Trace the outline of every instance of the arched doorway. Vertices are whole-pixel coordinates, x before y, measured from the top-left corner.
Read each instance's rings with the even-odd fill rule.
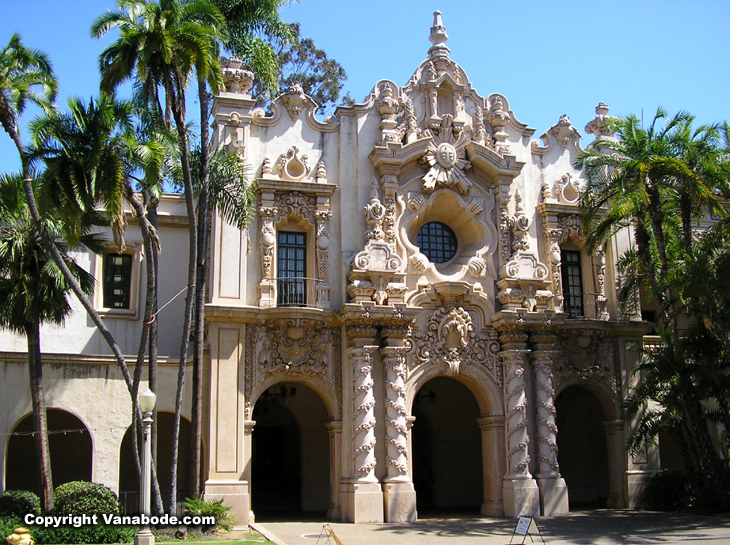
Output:
[[[479,406],[474,396],[466,386],[457,380],[446,377],[437,377],[427,382],[415,396],[412,412],[415,419],[412,430],[413,474],[414,486],[417,496],[417,507],[419,517],[450,512],[461,514],[479,514],[484,498],[482,462],[481,433],[477,420],[480,416]]]
[[[49,444],[51,459],[51,469],[54,488],[65,483],[78,480],[91,481],[92,473],[92,441],[88,429],[81,420],[69,412],[58,409],[47,409],[47,421],[49,433]],[[5,490],[31,490],[40,496],[41,490],[38,473],[38,463],[36,455],[35,438],[32,434],[35,430],[33,415],[29,414],[19,421],[8,443]]]
[[[329,437],[326,427],[328,419],[327,409],[318,394],[305,385],[292,382],[281,382],[267,389],[258,399],[254,407],[253,416],[255,423],[252,436],[252,457],[251,496],[252,508],[258,520],[272,520],[283,517],[289,518],[305,515],[310,518],[325,518],[330,499],[329,478]]]
[[[174,413],[164,412],[157,412],[158,430],[157,453],[157,475],[164,505],[167,509],[171,487],[172,442],[173,436]],[[139,483],[135,467],[131,426],[125,434],[120,449],[120,501],[125,512],[136,513],[139,493]],[[187,498],[191,496],[189,489],[190,461],[190,442],[191,426],[189,420],[181,416],[180,422],[177,475],[177,499],[179,505]]]
[[[609,482],[610,482],[606,433],[603,424],[606,419],[604,411],[598,398],[588,389],[580,386],[573,385],[568,387],[559,394],[555,402],[558,431],[557,442],[559,451],[558,458],[561,474],[568,487],[570,508],[601,508],[606,506],[609,495]]]

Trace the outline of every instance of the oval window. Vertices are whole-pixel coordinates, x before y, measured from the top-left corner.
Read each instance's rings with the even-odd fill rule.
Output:
[[[418,232],[417,237],[417,244],[424,255],[433,263],[444,263],[449,261],[455,256],[457,249],[457,240],[453,231],[445,224],[438,222],[430,222],[423,225]]]

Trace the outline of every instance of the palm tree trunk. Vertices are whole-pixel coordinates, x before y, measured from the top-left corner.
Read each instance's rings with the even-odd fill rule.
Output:
[[[192,421],[190,475],[190,487],[191,497],[200,496],[202,436],[202,384],[204,349],[205,299],[207,280],[207,265],[210,213],[208,187],[209,164],[209,134],[208,130],[209,98],[205,81],[198,81],[198,91],[200,104],[201,134],[201,159],[200,188],[198,206],[198,243],[196,273],[196,310],[194,327],[195,335],[194,346],[192,388],[193,392],[191,414]]]
[[[195,285],[197,257],[197,230],[192,180],[190,170],[188,141],[185,123],[185,110],[184,85],[179,75],[174,73],[175,83],[174,88],[179,91],[179,96],[175,94],[172,84],[169,87],[171,94],[172,109],[178,134],[180,149],[186,207],[188,217],[189,237],[188,288],[186,300],[179,361],[172,444],[170,507],[171,512],[175,510],[177,499],[177,474],[180,422],[189,342],[190,328],[192,322],[193,304],[196,290]]]
[[[42,506],[45,513],[50,513],[54,507],[53,486],[47,422],[47,416],[43,385],[42,366],[40,343],[40,323],[29,323],[24,327],[28,346],[28,358],[31,395],[36,434],[35,441],[38,464],[39,480],[41,487]]]
[[[148,381],[149,387],[152,392],[157,393],[157,372],[158,350],[158,318],[156,314],[158,307],[159,277],[159,262],[157,250],[150,256],[153,262],[155,287],[152,297],[152,310],[155,318],[150,325],[148,356]],[[157,463],[158,420],[157,415],[157,407],[156,405],[152,415],[153,421],[151,428],[151,445],[153,464]],[[158,216],[157,211],[158,201],[155,197],[153,202],[148,204],[147,208],[148,219],[153,229],[157,232],[158,226]]]

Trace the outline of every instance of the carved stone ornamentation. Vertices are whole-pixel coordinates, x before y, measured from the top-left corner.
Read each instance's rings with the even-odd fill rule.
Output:
[[[532,352],[533,360],[533,367],[535,371],[535,380],[537,419],[538,462],[539,466],[538,473],[541,478],[554,478],[559,476],[558,451],[556,440],[558,429],[556,423],[556,410],[554,405],[555,393],[553,386],[553,358],[556,352],[551,350],[536,350]]]
[[[496,355],[500,348],[495,333],[488,335],[475,333],[472,318],[462,307],[452,308],[441,307],[432,313],[427,320],[425,331],[413,331],[408,342],[409,346],[410,369],[428,363],[442,367],[450,377],[460,373],[463,365],[483,365],[496,383],[501,385],[502,381],[501,369],[497,364]]]
[[[307,104],[307,98],[301,85],[297,83],[293,83],[282,96],[281,99],[288,112],[292,120],[296,121],[305,105]]]
[[[225,87],[226,92],[240,94],[247,94],[252,87],[254,80],[254,76],[253,72],[241,68],[242,64],[241,60],[235,57],[231,57],[228,61],[227,66],[222,68],[223,83]]]
[[[381,134],[376,143],[376,146],[384,146],[389,142],[397,142],[401,139],[396,129],[397,123],[395,117],[399,107],[399,101],[394,96],[392,85],[386,81],[381,88],[381,97],[377,102],[377,109],[381,116],[381,122],[380,124]]]
[[[524,355],[526,350],[512,350],[500,351],[499,357],[505,371],[505,408],[506,414],[508,453],[508,473],[511,478],[530,478],[529,466],[530,460],[528,449],[530,439],[528,433],[527,398],[525,390],[525,368]]]
[[[374,473],[376,462],[374,449],[376,442],[375,432],[374,428],[376,423],[375,412],[375,397],[373,391],[374,383],[372,373],[375,352],[379,348],[376,346],[366,346],[348,349],[349,359],[353,368],[353,386],[354,414],[353,429],[356,479],[360,482],[379,482]]]
[[[308,163],[308,155],[300,155],[300,151],[298,147],[292,146],[285,154],[281,154],[275,165],[274,170],[278,172],[282,179],[293,181],[300,181],[310,174],[311,168]]]
[[[260,237],[259,237],[261,253],[262,267],[263,276],[268,277],[271,273],[271,269],[276,238],[274,226],[274,219],[276,216],[276,209],[272,207],[260,207],[259,212],[261,224]]]
[[[562,115],[557,124],[553,126],[547,131],[550,135],[554,136],[562,149],[565,149],[571,139],[580,140],[580,135],[576,128],[572,126],[569,117],[566,115]]]
[[[605,382],[615,393],[620,394],[620,380],[616,375],[618,367],[616,361],[616,348],[613,341],[609,339],[603,330],[585,328],[576,330],[565,330],[560,333],[560,355],[554,359],[554,369],[556,386],[568,379],[574,379]]]
[[[588,123],[585,127],[586,132],[595,136],[597,140],[604,138],[613,138],[617,128],[611,123],[618,118],[608,115],[609,109],[608,105],[600,102],[595,109],[596,117]]]
[[[468,194],[473,183],[465,176],[464,171],[472,166],[466,159],[465,150],[466,140],[463,136],[457,140],[454,136],[453,125],[453,118],[447,114],[443,116],[438,134],[433,136],[423,160],[431,167],[423,179],[423,188],[424,192],[430,192],[439,187],[445,187],[456,188],[461,194]]]
[[[490,99],[490,109],[488,115],[489,122],[493,129],[493,134],[495,142],[496,151],[502,154],[508,153],[509,149],[506,143],[509,136],[505,129],[509,121],[509,113],[504,110],[504,106],[503,97],[496,95]]]
[[[381,351],[383,355],[383,363],[385,371],[385,395],[386,413],[385,417],[386,429],[386,461],[389,481],[409,481],[408,470],[408,437],[405,382],[406,378],[406,364],[405,349],[398,347],[384,347]]]

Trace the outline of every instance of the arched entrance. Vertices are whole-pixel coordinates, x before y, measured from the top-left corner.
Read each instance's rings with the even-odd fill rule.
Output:
[[[601,508],[606,506],[609,495],[609,484],[610,480],[606,432],[602,423],[606,420],[605,413],[598,398],[589,389],[579,386],[573,385],[568,387],[559,394],[555,403],[558,432],[557,443],[559,451],[558,458],[561,474],[568,487],[570,508]]]
[[[419,518],[434,513],[452,512],[462,514],[479,514],[484,498],[482,462],[481,432],[477,421],[480,416],[479,406],[472,392],[462,382],[446,377],[436,377],[424,384],[415,396],[412,413],[415,418],[412,430],[413,476]]]
[[[158,430],[157,453],[157,475],[163,502],[167,508],[171,486],[171,472],[174,413],[164,412],[157,412]],[[125,434],[120,449],[120,501],[125,512],[136,513],[137,509],[139,490],[139,483],[135,467],[131,426]],[[181,417],[180,421],[177,476],[177,500],[179,504],[192,495],[189,490],[191,425],[188,419]]]
[[[49,444],[51,459],[51,469],[54,488],[68,482],[80,480],[91,481],[92,473],[92,441],[88,430],[81,420],[69,412],[58,409],[47,409],[47,419],[49,434]],[[8,443],[5,490],[31,490],[40,496],[41,490],[38,473],[38,463],[36,455],[35,438],[32,434],[35,430],[33,415],[29,414],[19,421]]]
[[[303,384],[291,382],[280,382],[266,390],[256,401],[253,413],[255,424],[252,435],[252,451],[251,496],[252,508],[258,520],[270,520],[283,517],[290,518],[304,515],[324,519],[330,503],[329,474],[329,436],[326,428],[328,413],[325,405],[317,393]]]

